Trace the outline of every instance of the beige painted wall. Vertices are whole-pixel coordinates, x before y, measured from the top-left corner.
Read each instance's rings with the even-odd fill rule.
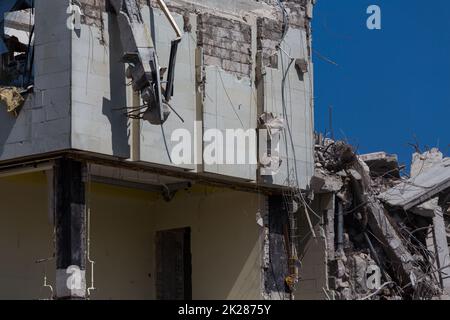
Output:
[[[261,289],[260,268],[261,264],[260,255],[263,246],[259,240],[259,227],[256,222],[256,213],[258,209],[258,196],[246,193],[199,187],[190,192],[181,193],[173,202],[169,203],[160,200],[154,203],[153,209],[156,214],[154,225],[156,230],[163,230],[191,226],[192,230],[193,286],[193,299],[261,299]]]
[[[46,267],[49,280],[54,285],[55,262],[51,261],[46,264],[36,264],[35,261],[53,256],[53,242],[52,238],[53,230],[48,218],[46,177],[44,172],[0,179],[0,253],[1,257],[0,270],[0,299],[48,299],[51,295],[51,290],[43,287],[44,279],[44,268]]]
[[[91,206],[91,258],[95,261],[94,278],[97,290],[92,292],[92,299],[155,299],[154,244],[156,231],[189,226],[192,230],[193,299],[261,299],[260,258],[261,246],[256,216],[259,200],[257,195],[198,186],[187,192],[181,191],[170,204],[156,194],[147,192],[94,184],[88,193]],[[48,220],[46,176],[43,172],[19,176],[0,179],[0,247],[2,258],[0,266],[0,299],[41,299],[50,297],[50,291],[42,286],[44,279],[44,266],[47,266],[48,282],[54,286],[54,261],[44,264],[35,264],[36,260],[53,256],[52,227]],[[88,272],[88,285],[90,285],[90,272]]]
[[[258,206],[258,196],[249,194],[203,187],[196,187],[191,191],[179,193],[172,202],[168,203],[158,195],[106,186],[95,185],[91,194],[92,257],[95,261],[95,279],[97,290],[92,294],[93,299],[155,299],[154,246],[156,231],[185,227],[191,227],[193,299],[261,299],[260,258],[261,244],[259,240],[259,228],[256,223],[256,213]]]

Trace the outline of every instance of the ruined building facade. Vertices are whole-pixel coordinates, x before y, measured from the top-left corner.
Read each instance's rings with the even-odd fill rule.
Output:
[[[0,270],[0,298],[48,299],[53,298],[126,299],[279,299],[325,298],[326,260],[321,258],[323,241],[313,242],[311,265],[301,265],[299,244],[303,234],[310,232],[314,218],[305,192],[314,173],[313,77],[311,23],[314,0],[165,0],[181,32],[170,104],[172,114],[159,126],[139,117],[130,117],[129,110],[138,110],[143,98],[136,91],[127,71],[135,58],[147,65],[148,57],[139,56],[140,46],[133,53],[125,50],[123,22],[109,0],[2,1],[1,35],[0,132],[0,248],[2,255]],[[180,143],[172,137],[180,129],[194,137],[189,146],[193,158],[200,159],[213,140],[203,139],[208,129],[219,129],[225,138],[227,129],[255,130],[274,129],[277,123],[283,125],[278,156],[265,152],[270,142],[259,138],[253,152],[262,151],[275,166],[276,175],[262,175],[262,163],[221,164],[195,161],[176,164],[170,154]],[[170,49],[176,34],[159,1],[133,0],[133,15],[127,10],[128,18],[139,20],[140,35],[151,36],[161,67],[161,79],[165,78],[163,67],[170,65]]]
[[[314,135],[313,73],[311,24],[315,0],[4,0],[0,1],[0,236],[0,299],[314,299],[347,300],[448,299],[450,292],[449,224],[450,220],[450,162],[437,149],[414,153],[411,171],[400,165],[396,157],[383,152],[359,156],[349,144]]]
[[[326,259],[327,271],[326,291],[328,299],[351,300],[448,300],[450,292],[450,257],[449,253],[450,237],[450,158],[445,158],[437,148],[422,152],[418,147],[412,158],[411,169],[399,164],[397,156],[381,152],[363,155],[357,155],[353,147],[342,141],[334,141],[318,137],[316,145],[316,166],[315,173],[311,181],[311,190],[322,203],[320,209],[322,219],[318,219],[317,226],[323,231],[325,243],[322,257]]]

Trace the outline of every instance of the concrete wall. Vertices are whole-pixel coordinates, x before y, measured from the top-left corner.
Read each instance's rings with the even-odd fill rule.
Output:
[[[35,84],[34,93],[29,95],[25,104],[17,118],[7,113],[5,106],[0,105],[0,161],[25,156],[66,149],[70,148],[70,142],[71,126],[70,122],[71,70],[71,34],[66,24],[67,16],[66,11],[70,0],[54,1],[36,1],[35,20]]]
[[[102,13],[103,18],[102,31],[99,26],[82,24],[81,30],[77,30],[72,33],[72,69],[71,73],[72,91],[71,101],[72,107],[72,127],[71,144],[74,149],[89,151],[105,154],[127,159],[130,155],[128,120],[124,115],[126,106],[130,104],[127,98],[127,90],[125,76],[125,65],[120,62],[121,58],[122,47],[118,34],[118,26],[115,19],[111,19],[107,13]]]
[[[260,229],[256,222],[259,199],[257,195],[198,186],[187,192],[180,192],[170,204],[157,194],[97,184],[93,184],[88,193],[88,200],[91,206],[91,259],[95,261],[94,278],[97,290],[92,292],[91,299],[155,299],[155,231],[191,226],[193,299],[261,299],[261,255]],[[36,260],[51,257],[53,253],[52,227],[49,222],[46,177],[43,172],[10,178],[0,178],[0,191],[2,198],[0,205],[0,249],[3,257],[0,266],[0,299],[42,299],[50,297],[50,290],[42,287],[44,279],[44,267],[46,267],[49,284],[54,285],[54,260],[44,264],[35,264]],[[87,283],[89,287],[91,273],[88,265]]]
[[[79,32],[74,32],[72,36],[73,47],[72,80],[73,89],[72,94],[72,144],[73,148],[127,159],[131,157],[130,122],[125,115],[125,108],[133,106],[131,89],[126,86],[125,65],[121,62],[123,51],[119,35],[118,25],[114,14],[105,12],[104,4],[92,7],[96,12],[96,17],[86,20]],[[171,134],[176,129],[184,128],[192,133],[196,119],[195,60],[196,37],[195,29],[190,33],[186,33],[180,45],[178,54],[174,97],[170,105],[185,119],[184,124],[173,114],[163,126],[155,126],[140,120],[139,139],[139,152],[137,160],[149,163],[172,166],[170,153],[175,143],[171,141]],[[168,65],[170,42],[174,39],[175,35],[163,13],[156,8],[152,13],[147,5],[142,10],[144,20],[148,22],[147,29],[153,34],[161,66]],[[183,16],[174,14],[178,23],[183,26]],[[90,7],[86,5],[83,11],[88,11]],[[195,169],[192,165],[184,168]],[[195,28],[195,15],[192,23]]]
[[[281,103],[281,82],[288,60],[286,55],[278,53],[278,66],[263,64],[264,86],[256,88],[256,55],[259,48],[257,17],[263,15],[274,27],[272,38],[264,33],[263,50],[274,51],[281,34],[280,10],[273,1],[236,0],[232,1],[173,0],[168,3],[178,23],[185,31],[178,54],[175,89],[172,105],[184,119],[183,124],[173,113],[163,128],[141,121],[137,130],[138,138],[132,140],[131,123],[124,114],[125,108],[133,105],[131,89],[126,86],[125,67],[120,61],[122,50],[115,15],[106,11],[105,1],[82,0],[83,17],[81,29],[69,30],[66,25],[69,16],[66,12],[69,2],[65,0],[51,5],[45,1],[36,1],[36,74],[35,93],[31,94],[17,119],[0,110],[0,161],[25,156],[71,148],[129,160],[133,150],[137,150],[134,159],[152,165],[162,165],[175,169],[196,170],[200,173],[221,175],[251,181],[258,181],[256,165],[174,165],[169,156],[176,142],[170,140],[175,129],[186,129],[195,138],[194,120],[204,122],[197,131],[200,136],[208,129],[256,129],[259,114],[265,111],[283,115]],[[294,149],[300,187],[305,188],[312,173],[313,161],[313,145],[312,68],[308,23],[305,19],[304,0],[293,0],[286,3],[291,12],[291,27],[282,46],[294,58],[305,58],[310,70],[301,80],[298,76],[296,69],[292,67],[287,78],[286,101],[294,147],[290,140],[281,142],[283,163],[280,173],[269,184],[284,185],[289,171],[293,173]],[[142,8],[143,17],[148,23],[148,30],[153,34],[161,65],[167,65],[170,42],[175,36],[161,10],[151,0],[152,10],[145,3]],[[208,142],[196,144],[191,140],[193,153],[200,154]],[[259,90],[264,90],[264,98],[258,103]]]
[[[255,157],[257,151],[256,143],[251,147],[249,140],[244,148],[247,152],[245,165],[237,164],[236,151],[242,152],[242,148],[236,145],[226,148],[227,144],[233,143],[227,135],[225,130],[241,130],[245,132],[257,128],[257,95],[254,83],[255,78],[254,65],[256,54],[256,19],[249,19],[245,21],[241,19],[227,18],[211,14],[202,14],[199,18],[199,31],[200,39],[199,44],[202,49],[204,65],[204,98],[202,102],[203,124],[204,133],[209,129],[218,129],[222,133],[223,139],[214,138],[213,144],[216,151],[225,148],[222,159],[218,159],[218,164],[205,164],[203,170],[207,173],[219,174],[252,181],[256,181],[256,165],[249,164],[250,152]],[[232,151],[235,156],[234,164],[230,164],[227,160]],[[204,148],[211,144],[211,140],[204,143]],[[217,141],[223,140],[223,148]]]
[[[185,31],[178,55],[175,86],[175,95],[171,103],[184,119],[184,124],[173,114],[162,128],[141,120],[139,131],[138,161],[193,170],[197,167],[193,165],[174,166],[169,155],[177,142],[171,142],[171,136],[175,129],[187,129],[194,139],[196,132],[201,136],[207,129],[219,129],[225,135],[225,129],[255,129],[257,125],[258,110],[288,116],[293,142],[289,139],[281,141],[281,154],[283,161],[281,172],[270,183],[284,185],[289,171],[291,178],[295,161],[300,186],[306,188],[313,171],[313,133],[312,81],[313,68],[310,58],[310,40],[305,21],[296,17],[281,47],[293,58],[306,59],[309,72],[300,78],[294,65],[290,68],[286,83],[286,112],[282,111],[281,82],[289,61],[287,55],[278,53],[278,64],[274,66],[264,64],[264,99],[261,106],[257,106],[257,89],[255,85],[255,76],[257,45],[257,12],[264,12],[266,24],[278,26],[271,33],[263,32],[263,50],[271,50],[276,53],[275,47],[281,39],[281,27],[276,13],[278,9],[268,4],[249,1],[212,2],[192,1],[168,1],[176,20]],[[114,15],[96,12],[95,17],[87,19],[80,32],[73,34],[73,129],[72,144],[73,148],[126,158],[130,157],[129,125],[119,107],[131,106],[130,92],[124,86],[123,64],[119,63],[121,48]],[[167,65],[168,61],[170,42],[175,35],[163,13],[156,7],[150,8],[144,5],[142,11],[149,30],[153,34],[161,65]],[[228,165],[221,162],[213,165],[198,166],[200,172],[256,181],[256,165]],[[192,140],[192,154],[202,152],[209,142],[196,146]],[[105,10],[102,6],[90,6],[87,0],[84,10],[88,12]],[[195,120],[203,121],[203,125],[195,132],[194,125]],[[297,16],[303,16],[307,13],[291,11]],[[219,9],[220,13],[212,13],[211,7]],[[195,8],[200,9],[200,14],[193,13]],[[196,80],[201,82],[197,88]]]
[[[193,170],[197,169],[195,165],[176,166],[171,162],[170,154],[177,141],[171,141],[172,133],[178,129],[187,129],[194,139],[194,126],[196,120],[203,121],[203,128],[234,129],[241,128],[245,129],[256,128],[256,95],[253,83],[253,70],[249,64],[242,65],[246,67],[244,78],[238,79],[230,72],[235,62],[239,67],[238,61],[232,61],[232,52],[223,48],[219,49],[223,55],[231,55],[227,60],[228,69],[223,65],[212,67],[209,59],[204,58],[206,62],[204,101],[198,101],[196,80],[198,76],[197,69],[202,67],[196,59],[198,42],[197,31],[199,23],[197,15],[187,10],[182,14],[175,12],[173,14],[179,26],[185,30],[178,52],[174,96],[170,104],[184,118],[184,123],[173,113],[162,127],[152,125],[145,121],[140,121],[138,161]],[[124,115],[125,110],[118,109],[132,106],[131,92],[125,88],[124,64],[119,63],[121,48],[117,25],[113,14],[103,13],[95,19],[86,19],[80,31],[72,34],[73,49],[72,56],[72,115],[72,148],[129,159],[131,146],[130,131],[130,123]],[[142,13],[148,29],[153,34],[161,66],[167,66],[169,57],[170,42],[176,37],[161,9],[143,6]],[[221,165],[219,166],[205,166],[204,172],[227,175],[248,180],[256,180],[256,166]],[[252,35],[252,26],[244,23],[250,31],[245,39],[249,42],[247,51],[252,52],[251,47],[256,45]],[[206,29],[198,32],[211,34],[213,26],[218,31],[230,31],[205,22]],[[201,143],[196,150],[192,142],[192,153],[201,152]],[[103,6],[93,6],[92,10],[104,10]],[[217,51],[208,53],[210,58],[215,58]],[[249,57],[248,63],[254,58],[255,49]],[[202,136],[202,124],[198,134]],[[84,10],[91,8],[86,3]],[[217,49],[211,44],[210,49]]]
[[[305,30],[291,27],[287,33],[281,45],[283,52],[269,51],[272,55],[271,60],[276,61],[276,65],[271,65],[267,59],[266,50],[268,45],[273,48],[275,39],[268,39],[264,37],[270,33],[265,30],[261,31],[263,35],[262,43],[264,56],[263,63],[264,100],[263,111],[270,112],[284,119],[285,127],[285,134],[282,134],[280,144],[280,155],[283,162],[279,172],[270,182],[279,185],[285,185],[289,173],[290,179],[295,180],[295,165],[297,169],[298,184],[303,188],[307,186],[314,172],[314,143],[313,139],[314,125],[313,94],[313,66],[308,48],[309,39]],[[294,62],[288,70],[291,59],[304,59],[308,64],[308,72],[300,76]],[[285,110],[283,110],[282,95],[282,88],[285,90]],[[282,81],[286,74],[285,86],[282,87]],[[268,25],[261,28],[268,29]]]
[[[179,142],[171,140],[172,133],[178,129],[184,129],[194,135],[194,126],[197,119],[196,78],[197,16],[194,14],[185,13],[191,27],[191,32],[184,32],[183,37],[178,49],[177,61],[175,73],[174,95],[170,103],[173,108],[178,112],[183,119],[184,123],[173,113],[162,127],[153,125],[145,121],[141,121],[140,142],[140,160],[144,162],[154,163],[184,168],[193,170],[197,167],[193,164],[187,165],[175,166],[171,160],[170,155],[174,146]],[[154,30],[155,44],[157,50],[159,62],[161,66],[168,66],[170,54],[171,41],[175,39],[176,35],[162,11],[154,7],[150,12],[150,7],[144,7],[143,11],[145,20],[151,22],[150,29]],[[185,26],[183,15],[174,13],[174,17],[181,29]],[[193,155],[195,151],[193,144],[191,140],[191,150]]]

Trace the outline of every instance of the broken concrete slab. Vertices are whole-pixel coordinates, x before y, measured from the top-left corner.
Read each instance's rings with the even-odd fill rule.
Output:
[[[414,178],[423,173],[427,171],[435,165],[442,163],[443,159],[443,154],[436,148],[434,148],[422,154],[418,153],[413,154],[411,169],[411,178]],[[430,200],[411,209],[410,211],[415,214],[426,217],[434,217],[436,212],[439,208],[439,198],[435,198]]]
[[[386,215],[386,213],[382,205],[373,197],[369,196],[367,199],[368,203],[368,210],[369,216],[368,223],[372,231],[376,237],[383,241],[386,254],[390,257],[398,273],[400,282],[404,285],[410,282],[411,275],[413,274],[417,277],[422,275],[422,271],[413,265],[415,260],[405,245],[404,245],[402,240]]]
[[[438,207],[439,207],[438,198],[435,198],[411,209],[410,212],[411,212],[417,215],[425,217],[432,218],[435,216],[435,212]]]
[[[324,173],[317,169],[314,175],[311,179],[310,188],[316,193],[320,193],[337,192],[341,190],[344,184],[341,178],[337,176],[329,175]]]
[[[436,148],[432,148],[431,150],[421,154],[419,153],[414,153],[412,158],[411,173],[411,177],[415,177],[424,172],[428,170],[435,165],[442,163],[444,158],[442,153]]]
[[[405,210],[408,210],[425,202],[437,196],[442,192],[450,188],[450,158],[445,158],[440,164],[436,165],[416,176],[403,182],[379,195],[379,199],[380,199],[391,207],[399,207]]]

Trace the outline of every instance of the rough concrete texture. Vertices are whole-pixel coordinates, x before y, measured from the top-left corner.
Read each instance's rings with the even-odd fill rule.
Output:
[[[131,123],[124,114],[125,108],[133,105],[132,92],[126,85],[125,66],[121,61],[122,52],[118,28],[114,14],[109,12],[107,0],[79,0],[83,14],[81,29],[69,30],[66,26],[68,0],[51,7],[43,2],[36,3],[36,93],[30,96],[18,118],[14,119],[6,114],[1,114],[0,145],[0,160],[57,150],[74,149],[130,160],[132,150],[139,150],[136,160],[152,165],[162,165],[172,169],[197,170],[252,181],[257,181],[256,166],[221,166],[198,168],[193,165],[174,166],[169,155],[175,143],[170,138],[175,129],[184,128],[194,135],[194,121],[204,121],[203,128],[256,129],[258,116],[264,111],[272,111],[278,115],[283,114],[281,103],[281,83],[288,58],[276,49],[282,37],[283,19],[282,11],[276,1],[236,0],[230,1],[208,0],[166,0],[177,22],[184,31],[177,58],[174,96],[170,104],[185,119],[183,124],[173,113],[162,129],[141,120],[137,149],[131,138]],[[284,158],[282,172],[272,182],[278,185],[284,184],[295,157],[301,187],[305,188],[313,170],[312,151],[312,72],[309,29],[311,1],[289,0],[286,5],[290,18],[290,28],[282,46],[293,58],[306,60],[308,72],[299,77],[294,66],[289,70],[286,89],[287,105],[293,139],[294,150],[282,152]],[[167,66],[170,42],[176,37],[155,0],[141,0],[143,18],[154,38],[161,66]],[[264,89],[256,86],[257,50],[263,50]],[[264,100],[258,101],[259,90],[264,90]],[[202,153],[201,147],[193,148],[194,153]],[[265,17],[258,28],[257,17]],[[54,19],[48,19],[49,12],[53,12]]]
[[[282,161],[280,172],[271,179],[264,181],[284,186],[289,176],[294,178],[296,170],[300,187],[306,187],[314,173],[313,157],[314,158],[313,146],[314,112],[312,99],[313,95],[313,68],[308,51],[308,42],[306,30],[290,28],[281,46],[286,53],[276,53],[276,60],[278,60],[278,70],[270,65],[262,65],[264,89],[263,97],[264,101],[263,110],[274,114],[286,119],[286,126],[291,127],[285,129],[287,135],[283,135],[280,144],[280,153]],[[291,57],[297,59],[304,59],[309,62],[309,71],[300,76],[293,64],[288,70]],[[282,89],[282,80],[286,74],[285,89],[285,108],[283,108]]]
[[[35,17],[35,84],[34,93],[29,95],[17,118],[7,113],[5,109],[0,110],[0,161],[70,148],[70,97],[71,93],[70,82],[70,69],[71,35],[66,26],[67,17],[66,12],[69,0],[55,2],[41,1],[36,4]]]
[[[80,31],[72,33],[72,148],[112,155],[123,158],[129,158],[129,149],[127,127],[127,119],[123,116],[124,111],[119,109],[124,108],[127,104],[125,77],[125,66],[119,62],[121,58],[120,51],[122,50],[120,42],[116,37],[108,37],[107,42],[103,43],[98,40],[102,39],[102,31],[95,27],[82,24]],[[104,21],[106,22],[103,32],[107,34],[117,33],[118,29],[115,19],[110,19],[109,15],[105,13]]]
[[[442,152],[435,148],[422,154],[418,153],[414,153],[412,157],[411,172],[411,177],[415,177],[426,171],[432,167],[437,164],[442,163],[444,157]]]
[[[184,123],[173,113],[164,125],[162,130],[160,126],[154,126],[145,121],[141,123],[140,146],[141,150],[140,155],[140,161],[162,164],[171,165],[170,152],[179,141],[171,141],[171,136],[174,131],[178,129],[184,129],[189,131],[193,136],[196,118],[196,52],[196,16],[188,13],[187,16],[191,25],[191,32],[185,32],[178,49],[176,72],[176,76],[174,86],[174,95],[171,101],[171,105],[180,115],[183,119]],[[169,23],[160,9],[153,9],[153,15],[148,8],[143,10],[145,19],[152,19],[154,22],[155,43],[159,57],[159,63],[163,66],[167,66],[169,62],[170,46],[170,42],[175,38],[175,34],[171,28]],[[183,27],[185,19],[181,14],[173,14],[175,19],[180,27]],[[191,170],[195,169],[195,165],[183,165],[182,168]],[[192,142],[192,152],[194,152],[194,146]]]
[[[419,300],[440,299],[447,284],[443,280],[447,279],[448,248],[443,211],[436,205],[431,216],[417,215],[414,210],[397,208],[382,202],[376,196],[380,194],[390,194],[409,179],[385,174],[383,177],[371,173],[371,169],[361,159],[368,159],[369,164],[374,159],[387,158],[382,153],[358,157],[352,147],[341,141],[334,141],[318,136],[316,144],[316,171],[322,174],[315,178],[315,188],[324,186],[323,192],[330,192],[336,199],[336,208],[328,215],[326,231],[328,248],[335,252],[327,252],[329,267],[329,295],[337,299],[392,300],[415,299]],[[340,190],[329,189],[322,176],[334,176],[343,182]],[[378,265],[367,271],[367,287],[373,288],[368,292],[364,286],[362,271],[369,265]],[[441,169],[439,162],[427,170]],[[424,187],[424,182],[417,179],[416,184]],[[416,155],[415,158],[423,157],[426,163],[426,155]],[[445,198],[448,191],[444,191],[441,196]],[[420,174],[427,174],[426,170]],[[322,206],[327,209],[331,206]]]
[[[256,109],[255,90],[249,78],[238,79],[231,74],[215,66],[207,66],[205,74],[206,82],[205,88],[206,96],[203,109],[204,130],[213,129],[218,129],[222,132],[224,143],[229,143],[226,134],[226,129],[240,129],[246,132],[256,127]],[[225,175],[252,181],[256,181],[256,165],[226,164],[219,163],[214,165],[204,165],[204,171],[208,173],[213,173]],[[247,145],[245,148],[248,152],[246,160],[250,159],[250,151],[256,155],[256,150],[250,150],[250,140],[247,140]],[[221,149],[216,140],[213,143],[217,150]],[[234,151],[237,155],[237,143],[235,143]],[[223,159],[224,163],[228,155],[224,154]],[[211,145],[208,141],[204,144]]]

